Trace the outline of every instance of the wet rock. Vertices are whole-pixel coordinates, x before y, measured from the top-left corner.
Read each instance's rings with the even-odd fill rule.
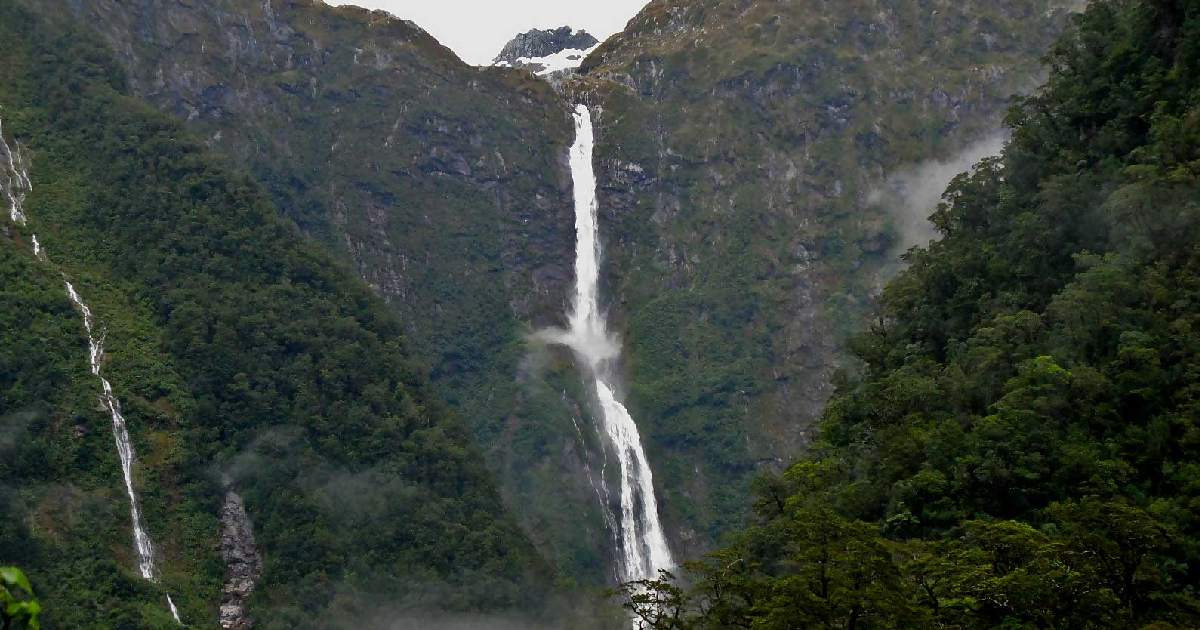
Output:
[[[224,586],[220,610],[220,624],[222,628],[239,630],[254,627],[246,607],[246,603],[262,574],[262,561],[255,544],[252,526],[242,499],[236,492],[228,490],[221,512],[221,554],[227,568],[227,578]]]

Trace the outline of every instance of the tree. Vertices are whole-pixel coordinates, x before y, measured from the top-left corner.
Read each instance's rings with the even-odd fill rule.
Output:
[[[627,582],[620,585],[618,593],[624,600],[622,605],[629,613],[637,627],[642,630],[687,630],[693,627],[689,620],[689,599],[682,588],[674,584],[676,576],[666,569],[660,569],[658,578],[649,578]]]
[[[37,630],[41,627],[38,619],[41,609],[40,605],[26,576],[19,568],[3,565],[0,569],[0,625],[5,630]]]

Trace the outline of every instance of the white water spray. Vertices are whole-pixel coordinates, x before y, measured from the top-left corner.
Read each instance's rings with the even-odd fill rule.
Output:
[[[0,158],[6,162],[5,179],[3,188],[10,205],[10,220],[14,223],[24,226],[27,220],[23,210],[23,203],[27,193],[32,192],[32,185],[29,179],[24,162],[21,158],[19,143],[14,150],[3,138],[3,131],[2,120],[0,122]]]
[[[576,138],[568,156],[573,180],[577,243],[576,260],[576,292],[568,318],[569,329],[542,332],[542,338],[570,347],[586,367],[600,405],[602,429],[615,451],[619,467],[621,509],[619,535],[620,571],[622,582],[657,577],[658,570],[673,567],[673,560],[660,523],[652,476],[635,422],[614,393],[614,363],[620,353],[619,340],[609,332],[599,306],[598,290],[601,249],[597,233],[598,212],[593,157],[594,136],[590,112],[585,105],[577,105],[574,113]]]
[[[112,416],[114,436],[121,462],[126,491],[129,497],[135,549],[138,555],[138,570],[144,579],[157,583],[158,577],[153,556],[153,546],[142,525],[140,510],[132,479],[133,449],[120,406],[109,382],[100,372],[103,356],[104,335],[96,333],[94,317],[89,307],[83,302],[70,281],[64,279],[68,297],[81,313],[89,344],[89,366],[91,371],[101,382],[103,394],[101,400]],[[2,120],[0,120],[0,156],[6,163],[4,191],[10,203],[10,220],[21,226],[28,224],[23,205],[26,194],[34,190],[18,144],[14,151],[3,137]],[[36,259],[48,262],[48,257],[36,234],[31,234],[33,253]],[[176,622],[182,624],[178,611],[171,597],[166,594],[167,604]]]

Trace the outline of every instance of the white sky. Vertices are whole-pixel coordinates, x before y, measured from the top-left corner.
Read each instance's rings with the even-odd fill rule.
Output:
[[[624,28],[626,22],[636,14],[649,0],[325,0],[330,5],[352,4],[387,11],[401,18],[414,21],[467,62],[478,65],[488,64],[505,44],[515,35],[533,28],[546,28],[567,25],[586,30],[601,41]]]

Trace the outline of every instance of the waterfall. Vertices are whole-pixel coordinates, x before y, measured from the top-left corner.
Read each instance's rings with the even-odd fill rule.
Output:
[[[619,545],[619,539],[617,535],[618,527],[615,516],[610,507],[607,487],[603,482],[606,465],[601,468],[600,483],[597,483],[596,478],[593,474],[590,462],[590,458],[587,453],[587,444],[576,418],[572,415],[572,423],[575,429],[583,454],[583,461],[585,473],[601,508],[601,515],[613,538],[614,547]]]
[[[102,387],[101,402],[111,414],[114,436],[121,463],[125,487],[129,498],[135,549],[137,553],[139,573],[145,579],[157,584],[158,578],[154,561],[152,544],[142,525],[141,514],[132,478],[133,449],[119,402],[113,391],[110,383],[100,372],[103,359],[103,335],[96,332],[94,315],[79,296],[71,282],[63,277],[69,299],[81,313],[89,344],[89,366],[92,374],[98,378]],[[33,189],[18,143],[13,149],[3,137],[2,120],[0,120],[0,158],[6,160],[0,166],[6,166],[3,189],[10,203],[10,221],[25,227],[28,219],[24,212],[24,199]],[[36,234],[31,234],[32,249],[36,259],[48,262],[48,257]],[[168,607],[176,622],[182,624],[177,608],[168,592],[166,596]]]
[[[27,220],[23,210],[23,204],[26,194],[32,191],[32,185],[29,179],[24,163],[20,155],[20,145],[16,144],[15,150],[4,140],[2,121],[0,121],[0,152],[6,163],[4,192],[9,201],[10,209],[10,220],[19,225],[25,225]]]
[[[142,577],[153,582],[156,578],[152,545],[149,537],[143,528],[141,513],[132,479],[133,449],[121,410],[119,401],[114,394],[110,383],[101,373],[104,337],[95,330],[94,317],[89,307],[82,300],[70,281],[65,281],[66,290],[70,299],[82,314],[83,322],[89,343],[89,359],[91,371],[100,381],[103,393],[101,400],[111,416],[113,432],[121,464],[125,487],[129,499],[135,549],[138,557],[138,568]]]
[[[99,379],[102,389],[101,402],[110,413],[113,433],[121,465],[125,487],[129,500],[135,552],[137,552],[139,574],[147,580],[157,584],[158,578],[151,540],[144,528],[138,500],[133,484],[133,448],[121,410],[120,402],[114,393],[110,383],[101,373],[104,351],[104,335],[97,332],[94,315],[88,305],[83,301],[70,281],[64,280],[68,297],[80,312],[89,343],[89,362],[91,373]],[[176,622],[181,623],[178,611],[169,593],[166,596],[168,607]]]
[[[569,329],[542,332],[541,336],[551,342],[569,346],[586,369],[586,376],[591,379],[599,405],[601,428],[616,454],[620,484],[620,515],[618,546],[620,579],[626,581],[657,577],[658,570],[673,567],[673,561],[659,518],[651,471],[644,452],[636,423],[615,394],[616,371],[614,365],[620,354],[620,341],[609,331],[599,305],[598,291],[601,250],[597,232],[598,213],[593,158],[594,137],[590,112],[585,105],[577,105],[574,114],[576,137],[568,157],[573,180],[577,243],[575,267],[576,284],[572,307],[568,317]]]
[[[133,484],[132,470],[134,455],[133,448],[121,410],[120,403],[114,393],[110,383],[101,373],[104,351],[104,334],[97,333],[94,316],[87,304],[83,301],[70,281],[64,280],[68,297],[80,312],[89,343],[89,361],[91,373],[99,379],[102,389],[101,401],[111,416],[113,433],[121,465],[125,487],[129,500],[135,550],[137,554],[139,572],[143,578],[154,583],[159,582],[154,560],[152,543],[143,526],[139,504]],[[166,596],[168,606],[176,622],[181,623],[178,611],[169,593]]]

